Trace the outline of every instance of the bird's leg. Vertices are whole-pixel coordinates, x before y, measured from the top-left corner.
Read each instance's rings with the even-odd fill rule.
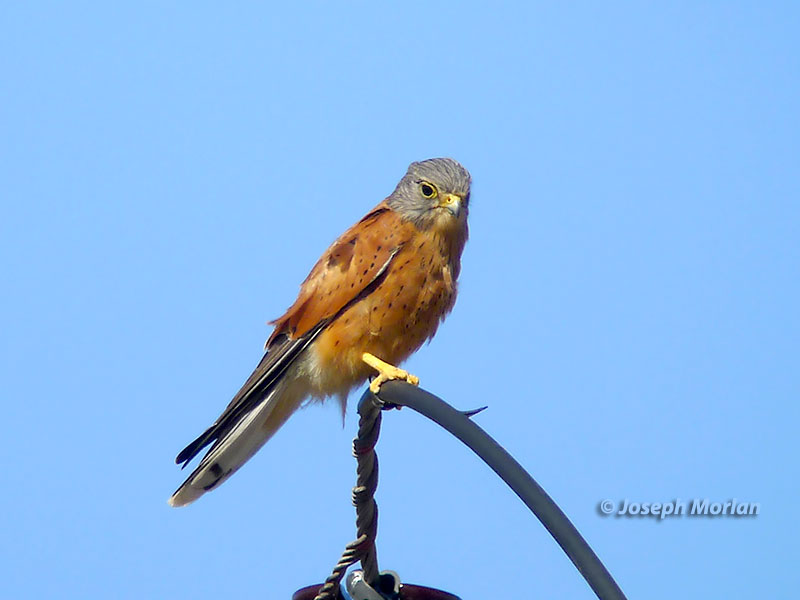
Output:
[[[387,381],[394,380],[403,380],[413,385],[419,385],[419,378],[411,374],[404,370],[383,361],[370,353],[364,352],[361,359],[368,365],[377,371],[378,375],[370,382],[370,391],[374,394],[378,393],[382,384]]]

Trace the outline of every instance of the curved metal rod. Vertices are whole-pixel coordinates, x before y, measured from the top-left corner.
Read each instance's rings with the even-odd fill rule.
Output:
[[[385,403],[409,407],[439,424],[469,447],[504,480],[538,518],[571,560],[600,600],[625,600],[625,596],[608,571],[571,522],[544,490],[510,454],[466,415],[458,411],[438,397],[424,390],[401,381],[390,381],[380,385],[379,399]],[[370,393],[368,388],[365,395]]]

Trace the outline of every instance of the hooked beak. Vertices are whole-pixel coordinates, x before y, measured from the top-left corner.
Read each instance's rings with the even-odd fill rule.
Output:
[[[449,193],[441,196],[439,207],[448,209],[452,213],[454,217],[458,217],[461,209],[462,201],[462,197],[456,194]]]

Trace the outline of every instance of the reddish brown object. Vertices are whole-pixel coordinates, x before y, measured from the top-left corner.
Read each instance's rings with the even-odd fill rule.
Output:
[[[298,298],[286,313],[273,322],[275,329],[267,344],[285,335],[294,340],[306,335],[321,323],[328,323],[310,347],[318,369],[322,372],[315,396],[346,396],[348,391],[374,373],[374,369],[362,361],[362,353],[367,352],[393,365],[399,364],[434,335],[440,322],[455,304],[461,254],[467,237],[466,209],[458,219],[446,210],[426,229],[421,229],[390,207],[386,199],[337,239],[318,261],[301,287]]]
[[[211,449],[169,501],[172,506],[185,506],[223,483],[266,443],[307,398],[338,397],[344,414],[347,393],[377,372],[381,372],[373,391],[383,382],[394,379],[416,380],[395,367],[434,335],[438,327],[455,303],[461,255],[468,236],[469,173],[453,159],[433,159],[412,164],[393,193],[344,233],[323,254],[301,286],[296,302],[276,321],[262,360],[225,410],[209,428],[179,453],[176,462],[186,464],[211,444]],[[388,364],[364,362],[365,353]],[[292,228],[303,240],[303,222]],[[290,228],[289,224],[279,223],[272,226]]]
[[[458,596],[439,590],[411,584],[402,584],[400,589],[399,600],[462,600]],[[305,587],[294,593],[291,600],[313,600],[317,594],[322,584],[317,584],[311,586]]]

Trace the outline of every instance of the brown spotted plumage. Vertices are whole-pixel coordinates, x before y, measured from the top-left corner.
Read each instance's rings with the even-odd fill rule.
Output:
[[[382,361],[369,360],[376,357],[393,365],[401,362],[434,335],[442,319],[454,306],[462,250],[466,241],[470,180],[468,172],[452,159],[433,159],[412,164],[393,193],[341,236],[323,254],[301,286],[297,301],[277,320],[260,364],[215,423],[177,456],[177,462],[186,464],[208,445],[213,445],[196,469],[170,499],[172,506],[186,505],[225,480],[255,453],[307,398],[339,397],[344,411],[346,394],[369,377]],[[381,381],[399,375],[382,373]]]

